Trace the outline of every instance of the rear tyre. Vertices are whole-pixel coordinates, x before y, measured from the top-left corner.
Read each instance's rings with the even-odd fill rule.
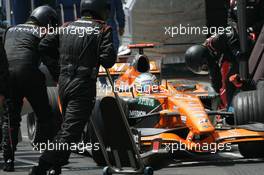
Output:
[[[33,112],[34,113],[27,114],[27,127],[28,139],[32,142],[30,143],[34,143],[31,141],[37,140],[35,139],[36,135],[36,130],[37,126],[35,113]]]
[[[253,90],[255,91],[251,91],[241,92],[235,96],[233,101],[234,113],[234,121],[235,125],[243,125],[256,122],[260,122],[263,123],[264,121],[264,95],[263,91],[259,90]]]
[[[99,134],[103,134],[104,133],[101,116],[100,105],[101,100],[99,99],[97,99],[95,104],[94,109],[91,116],[91,120],[93,120],[94,124],[98,127],[97,130],[97,131]],[[96,150],[92,149],[91,152],[92,157],[95,162],[98,166],[105,166],[106,164],[106,162],[102,152],[102,151],[101,147],[99,150]],[[90,123],[88,127],[88,128],[90,139],[91,144],[94,145],[97,143],[99,143],[99,141],[97,137],[94,129],[91,123]]]
[[[238,146],[240,153],[244,158],[264,158],[264,141],[257,141],[253,142],[249,142],[239,143]]]
[[[54,118],[55,125],[53,129],[57,129],[53,132],[57,132],[59,129],[62,122],[62,115],[61,115],[58,103],[58,91],[57,87],[48,87],[47,90],[49,101],[52,111]],[[38,138],[37,139],[36,131],[38,130],[38,126],[36,120],[37,118],[34,112],[27,114],[27,125],[28,139],[33,143],[37,142]]]

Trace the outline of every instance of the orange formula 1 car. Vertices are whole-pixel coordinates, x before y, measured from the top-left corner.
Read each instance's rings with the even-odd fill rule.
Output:
[[[152,44],[143,44],[139,45],[131,45],[129,49],[139,49],[141,54],[136,54],[136,56],[120,56],[119,61],[110,71],[111,75],[119,77],[115,81],[115,85],[114,89],[122,99],[122,105],[134,135],[137,146],[142,155],[149,155],[146,157],[155,157],[171,155],[177,156],[178,151],[182,151],[194,153],[215,153],[219,151],[231,149],[231,144],[237,144],[242,155],[247,158],[264,157],[264,125],[255,121],[250,117],[247,118],[245,114],[241,113],[243,107],[247,103],[238,99],[236,101],[234,112],[217,111],[217,106],[212,107],[211,103],[217,98],[217,94],[213,92],[211,87],[203,83],[190,83],[189,81],[181,80],[174,82],[162,81],[147,88],[142,90],[136,80],[143,74],[160,75],[160,70],[157,61],[149,58],[143,54],[143,48],[150,48],[155,46]],[[114,96],[111,92],[111,87],[107,86],[98,89],[98,94],[102,97],[98,97],[92,116],[100,127],[100,112],[97,104],[106,96]],[[51,86],[48,90],[51,105],[55,115],[61,121],[58,103],[57,89]],[[28,114],[28,128],[29,138],[34,142],[36,129],[34,113]],[[83,141],[95,145],[98,141],[94,132],[88,124],[84,134]],[[93,158],[98,165],[105,164],[104,158],[100,150],[91,149],[91,153]],[[100,69],[99,76],[105,76],[106,74],[104,70]],[[225,124],[227,119],[232,120],[234,124]],[[256,92],[259,97],[264,95],[260,92]],[[104,127],[101,127],[99,132],[103,133]],[[262,105],[264,110],[264,103],[259,103],[255,105]],[[257,115],[259,111],[252,111]]]
[[[133,131],[137,145],[142,155],[148,155],[148,157],[154,157],[168,155],[173,155],[180,151],[185,151],[195,153],[214,153],[224,150],[226,151],[231,150],[231,144],[237,144],[242,155],[247,158],[260,157],[264,157],[264,125],[260,123],[254,123],[249,118],[247,124],[241,125],[227,125],[224,119],[228,119],[234,121],[239,120],[239,116],[231,112],[219,111],[208,108],[203,99],[212,99],[217,96],[212,94],[209,88],[203,84],[186,84],[187,81],[172,83],[165,81],[158,84],[152,84],[145,91],[140,88],[136,87],[138,78],[145,74],[158,74],[159,72],[156,62],[148,59],[148,57],[142,54],[137,54],[131,61],[131,63],[117,63],[110,71],[112,75],[120,74],[119,78],[115,80],[114,89],[122,100],[122,104],[123,108],[126,113],[127,119]],[[104,164],[104,157],[97,151],[92,151],[93,159],[99,164]],[[96,107],[92,117],[100,123],[100,113]],[[154,45],[142,45],[133,45],[129,48],[138,48],[142,51],[144,47],[154,47]],[[92,142],[97,141],[95,134],[90,132],[91,139],[87,139]],[[100,94],[104,97],[111,95],[111,89],[104,94]],[[221,118],[222,120],[215,122],[214,118]],[[103,76],[106,73],[102,70],[99,74]],[[103,126],[99,132],[103,133]]]

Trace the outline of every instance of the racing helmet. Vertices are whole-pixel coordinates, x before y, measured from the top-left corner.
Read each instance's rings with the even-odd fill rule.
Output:
[[[201,45],[196,45],[192,46],[188,49],[187,50],[185,54],[185,62],[187,66],[193,73],[198,74],[208,74],[208,62],[207,60],[210,56],[209,51],[205,46]]]
[[[110,0],[81,0],[80,8],[82,17],[86,11],[87,12],[88,12],[95,17],[100,19],[102,20],[106,20],[108,17],[110,13],[111,7]]]
[[[59,22],[58,16],[56,11],[54,9],[47,5],[45,5],[37,8],[32,12],[29,18],[35,21],[36,21],[39,26],[47,27],[48,25],[52,25],[50,26],[55,27]]]
[[[153,93],[156,88],[156,91],[159,85],[159,82],[156,76],[150,73],[142,73],[135,79],[134,84],[135,90],[139,93]],[[154,87],[155,86],[157,87]]]

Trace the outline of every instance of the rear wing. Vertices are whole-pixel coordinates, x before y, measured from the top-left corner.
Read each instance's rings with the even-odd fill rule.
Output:
[[[118,56],[118,57],[117,61],[113,67],[109,69],[110,74],[116,76],[124,74],[129,68],[130,68],[131,64],[135,58],[135,55],[121,55],[123,56]],[[156,57],[154,56],[150,58],[149,57],[150,73],[155,74],[160,74],[161,57]],[[144,49],[147,48],[154,48],[155,46],[155,45],[151,43],[146,43],[148,44],[134,44],[128,45],[128,49],[139,49],[138,53],[140,54],[144,54]],[[99,76],[106,76],[106,74],[105,69],[101,66],[99,70]]]
[[[131,63],[118,63],[120,62],[116,63],[115,64],[112,68],[109,69],[111,75],[113,75],[117,76],[122,74],[126,72],[125,71],[131,66]],[[150,73],[155,74],[160,74],[160,72],[159,65],[155,62],[157,61],[150,61]],[[105,70],[101,65],[99,71],[99,76],[106,76],[106,74]]]
[[[147,48],[153,48],[156,46],[152,43],[144,43],[142,44],[134,44],[128,45],[128,48],[131,49],[139,49],[139,54],[144,54],[144,49]]]

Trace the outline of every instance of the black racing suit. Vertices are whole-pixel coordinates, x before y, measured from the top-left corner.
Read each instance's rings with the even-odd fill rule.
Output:
[[[7,97],[11,101],[8,103],[9,115],[4,115],[3,126],[3,148],[5,161],[10,160],[14,160],[14,154],[18,141],[18,134],[21,118],[21,111],[23,104],[23,99],[26,98],[32,107],[37,117],[37,124],[38,128],[36,132],[36,142],[45,142],[49,139],[52,139],[55,134],[53,132],[53,117],[48,98],[46,85],[45,76],[39,69],[40,62],[43,62],[47,66],[55,81],[57,81],[59,74],[58,53],[53,53],[53,57],[42,55],[39,49],[39,44],[43,36],[40,36],[40,30],[34,30],[39,29],[36,25],[30,24],[21,24],[14,27],[9,28],[6,33],[5,36],[4,44],[9,65],[9,72],[10,74],[8,84],[9,89]]]
[[[230,105],[232,101],[234,93],[238,88],[229,80],[230,76],[235,74],[239,74],[239,68],[240,50],[240,46],[238,33],[234,27],[230,27],[225,33],[215,35],[206,40],[205,44],[210,51],[211,56],[208,60],[210,77],[212,84],[213,88],[219,93],[224,93],[219,90],[224,87],[226,91],[227,104]],[[246,89],[253,88],[254,84],[249,80],[249,82],[244,83],[242,87]],[[251,51],[253,47],[254,42],[249,39],[250,44],[249,44]],[[225,76],[224,68],[227,64],[227,71]]]
[[[7,83],[4,82],[7,82],[9,73],[8,68],[8,63],[6,55],[4,48],[3,41],[2,43],[3,38],[2,37],[5,31],[5,29],[0,28],[0,95],[6,96],[7,91],[8,87],[7,89]]]
[[[82,18],[82,19],[75,21],[64,26],[65,31],[80,31],[78,32],[63,32],[65,33],[54,36],[47,36],[45,40],[40,44],[43,50],[51,48],[53,44],[59,42],[60,58],[60,64],[61,68],[59,80],[59,95],[61,102],[64,121],[60,130],[55,137],[53,143],[56,145],[57,149],[53,150],[46,150],[40,158],[39,165],[43,167],[45,163],[47,169],[54,167],[60,167],[68,163],[68,160],[71,152],[69,147],[73,144],[80,142],[81,136],[85,126],[89,121],[89,117],[94,106],[96,94],[96,81],[99,68],[99,64],[106,68],[109,68],[113,66],[116,60],[116,53],[113,44],[112,33],[112,29],[103,22],[94,20],[87,18]],[[82,30],[89,30],[94,29],[93,33],[87,32],[83,35]]]
[[[7,94],[7,85],[9,73],[8,68],[8,63],[5,52],[2,40],[3,39],[2,37],[6,29],[0,28],[0,95],[1,95],[5,97]],[[0,127],[1,129],[2,127],[2,118],[3,112],[1,109],[0,114]],[[0,146],[1,146],[2,138],[2,130],[0,129]],[[0,107],[2,110],[3,108],[0,105]],[[1,150],[1,147],[0,148]]]
[[[241,58],[240,51],[240,44],[237,26],[237,17],[234,17],[232,12],[229,14],[232,19],[230,21],[229,31],[226,30],[225,33],[213,36],[206,41],[206,45],[210,50],[214,58],[208,60],[210,76],[212,81],[212,85],[218,93],[222,87],[222,93],[226,93],[226,102],[229,106],[232,101],[234,93],[237,89],[234,84],[229,81],[230,76],[235,74],[239,74],[239,59]],[[247,7],[247,11],[246,16],[248,37],[249,53],[250,54],[259,35],[261,30],[264,23],[264,1],[259,1],[256,6]],[[250,79],[243,82],[242,89],[254,89],[256,84]],[[224,69],[228,68],[227,75],[224,75],[226,70]],[[227,67],[227,63],[229,64]]]

